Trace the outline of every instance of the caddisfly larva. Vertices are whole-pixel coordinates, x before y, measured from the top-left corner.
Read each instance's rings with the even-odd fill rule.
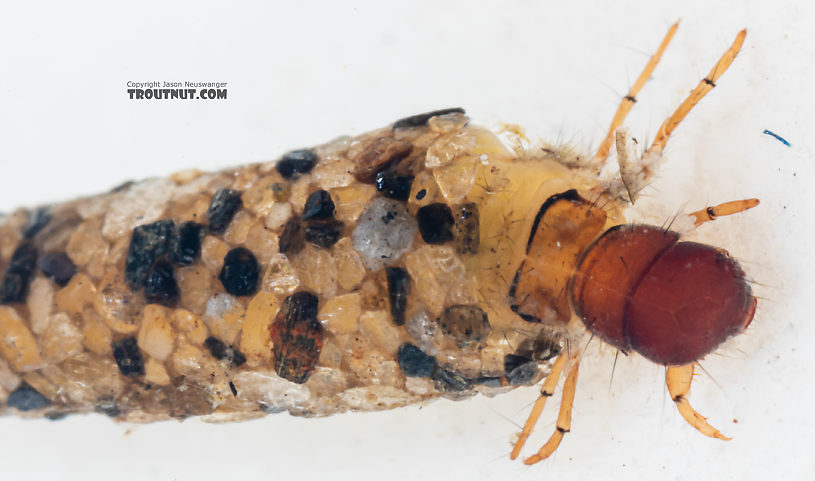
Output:
[[[458,399],[481,393],[489,396],[543,380],[542,391],[511,455],[516,458],[562,373],[566,377],[557,429],[528,464],[549,457],[570,427],[580,356],[576,341],[589,332],[620,350],[636,352],[667,368],[666,383],[681,415],[703,434],[724,439],[686,401],[695,362],[750,324],[756,304],[739,264],[720,249],[680,240],[682,233],[717,217],[737,213],[758,205],[754,199],[722,203],[677,219],[673,229],[626,223],[623,214],[655,173],[672,132],[732,63],[746,35],[743,30],[713,69],[661,127],[652,145],[641,155],[622,123],[677,28],[675,24],[620,106],[596,155],[572,156],[556,149],[516,153],[486,129],[470,125],[463,109],[453,108],[407,117],[377,131],[287,153],[278,160],[215,173],[187,172],[125,185],[105,194],[0,217],[0,412],[56,418],[74,412],[100,412],[119,419],[143,422],[200,415],[212,420],[244,419],[284,410],[296,415],[323,416],[345,411],[387,409],[444,397]],[[612,145],[616,145],[619,174],[607,179],[601,173]]]

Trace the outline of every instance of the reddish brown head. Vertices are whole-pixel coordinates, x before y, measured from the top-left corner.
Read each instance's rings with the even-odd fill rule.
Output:
[[[679,234],[658,227],[642,225],[621,225],[608,230],[586,250],[573,279],[572,300],[577,313],[591,332],[623,351],[635,351],[654,362],[665,365],[683,365],[698,360],[713,350],[729,337],[743,331],[751,321],[755,310],[756,301],[738,263],[725,252],[710,246],[691,242],[679,242]]]

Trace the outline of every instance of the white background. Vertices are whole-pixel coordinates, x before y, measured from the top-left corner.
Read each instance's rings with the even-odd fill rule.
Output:
[[[809,2],[617,1],[613,2],[433,2],[280,2],[276,5],[193,2],[187,4],[87,2],[5,4],[0,21],[0,212],[102,191],[130,179],[167,174],[185,168],[215,169],[243,162],[270,160],[287,150],[373,129],[406,115],[443,107],[466,106],[474,122],[496,128],[499,121],[522,124],[533,138],[560,139],[586,149],[598,143],[620,99],[674,20],[683,18],[676,37],[626,123],[639,138],[653,138],[659,124],[705,74],[743,26],[750,30],[743,50],[717,87],[686,120],[668,146],[668,162],[631,217],[661,223],[674,214],[737,198],[760,197],[759,209],[700,228],[696,239],[725,247],[742,262],[760,297],[758,315],[749,330],[705,359],[690,401],[732,440],[728,443],[704,438],[681,421],[663,387],[664,369],[637,358],[620,358],[611,384],[613,352],[594,343],[581,367],[572,431],[552,459],[530,468],[508,460],[509,442],[536,395],[535,387],[491,399],[446,402],[380,413],[350,414],[315,420],[279,415],[243,424],[207,425],[194,420],[139,426],[121,425],[101,416],[74,417],[58,422],[0,419],[0,475],[5,479],[155,479],[159,480],[260,479],[801,479],[814,471],[815,413],[811,406],[815,331],[812,320],[813,150],[815,18]],[[138,101],[127,98],[126,81],[228,81],[227,101]],[[557,402],[550,404],[528,451],[549,436]],[[770,129],[791,141],[791,149],[761,132]]]

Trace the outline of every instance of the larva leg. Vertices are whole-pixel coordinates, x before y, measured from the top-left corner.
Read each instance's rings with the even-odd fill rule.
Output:
[[[759,200],[754,198],[727,202],[714,206],[708,207],[692,213],[688,215],[694,218],[694,226],[697,227],[706,222],[712,221],[721,216],[731,215],[743,212],[759,205]]]
[[[579,362],[575,359],[564,383],[563,392],[556,428],[554,432],[549,439],[539,450],[536,454],[524,460],[525,465],[535,464],[551,456],[559,446],[565,434],[570,431],[572,409],[576,388],[578,373]]]
[[[666,383],[670,396],[675,403],[679,412],[690,425],[703,434],[710,437],[725,440],[732,439],[725,436],[719,431],[708,423],[705,418],[692,408],[687,398],[694,373],[694,367],[692,363],[684,366],[668,367],[666,374]]]
[[[742,47],[746,34],[746,29],[739,32],[730,48],[725,52],[706,77],[697,85],[669,118],[665,120],[661,126],[653,143],[646,153],[646,157],[649,153],[661,153],[665,146],[670,136],[676,128],[695,105],[709,92],[716,86],[716,82],[730,66]]]
[[[671,27],[663,39],[656,53],[651,57],[643,70],[637,79],[631,87],[628,93],[621,101],[610,125],[607,135],[601,143],[595,155],[595,160],[598,165],[603,163],[608,156],[611,147],[614,142],[616,132],[633,107],[637,96],[652,74],[678,27],[680,21],[676,21]]]
[[[642,189],[647,186],[662,159],[662,153],[665,146],[672,133],[694,106],[714,87],[716,82],[732,63],[743,43],[746,35],[746,30],[742,30],[737,36],[730,48],[725,52],[707,76],[691,92],[671,116],[663,122],[652,145],[645,152],[638,163],[628,162],[628,165],[620,165],[625,191],[620,193],[624,199],[627,193],[628,201],[633,203]],[[617,138],[617,144],[618,152],[628,152],[630,148],[630,140]]]
[[[517,458],[526,441],[531,433],[545,406],[546,402],[553,394],[558,382],[567,357],[566,353],[561,353],[553,365],[551,370],[544,381],[541,389],[541,393],[531,411],[514,446],[510,458],[514,460]]]

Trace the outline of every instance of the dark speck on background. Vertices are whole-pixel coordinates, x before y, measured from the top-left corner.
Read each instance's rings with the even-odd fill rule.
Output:
[[[20,302],[24,302],[28,293],[29,286],[33,278],[37,265],[37,250],[31,241],[23,241],[16,248],[12,256],[5,274],[3,278],[2,289],[0,292],[0,302],[7,303]]]
[[[170,256],[170,260],[175,264],[181,266],[186,266],[191,265],[199,258],[204,231],[204,226],[194,222],[188,221],[181,223],[177,226],[171,243]]]
[[[397,358],[401,369],[406,376],[415,377],[430,377],[433,373],[437,365],[436,359],[426,354],[417,347],[408,343],[401,345],[398,351]]]
[[[253,253],[249,250],[243,247],[239,247],[229,251],[224,258],[224,265],[219,275],[219,279],[227,292],[233,295],[240,296],[246,296],[254,294],[258,289],[260,269],[259,263]]]
[[[51,221],[51,212],[49,207],[45,207],[37,210],[30,214],[27,220],[27,222],[23,230],[23,235],[27,240],[33,237],[38,233]]]
[[[221,188],[216,191],[207,212],[207,216],[209,224],[209,231],[215,234],[220,234],[225,231],[235,214],[242,205],[241,192],[234,190],[225,188]]]
[[[149,224],[141,225],[134,228],[125,265],[125,279],[132,290],[138,290],[144,286],[149,271],[155,261],[166,254],[170,247],[170,241],[174,231],[174,222],[170,220],[162,220]]]
[[[112,344],[113,354],[122,375],[130,377],[137,377],[145,374],[144,360],[139,348],[135,337],[128,337]]]
[[[429,244],[442,244],[453,239],[453,234],[454,218],[450,207],[441,203],[435,203],[419,208],[416,215],[420,232],[424,241]]]
[[[46,397],[36,390],[26,382],[22,382],[16,390],[9,394],[7,401],[7,405],[22,411],[29,411],[43,408],[51,404],[51,401]]]
[[[285,154],[276,164],[276,169],[284,179],[289,180],[298,177],[299,175],[309,173],[317,163],[318,158],[315,152],[309,149],[293,150]]]
[[[77,272],[76,267],[70,258],[62,251],[57,253],[47,253],[42,255],[39,259],[38,264],[42,272],[60,286],[64,287]]]

